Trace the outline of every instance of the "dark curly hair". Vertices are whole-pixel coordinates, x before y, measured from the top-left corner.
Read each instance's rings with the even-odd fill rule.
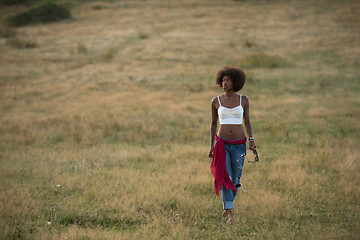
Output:
[[[240,91],[243,87],[246,81],[246,76],[244,72],[240,69],[235,67],[225,66],[217,72],[215,76],[215,82],[221,87],[222,87],[223,76],[227,76],[232,80],[233,84],[234,90],[236,92]]]

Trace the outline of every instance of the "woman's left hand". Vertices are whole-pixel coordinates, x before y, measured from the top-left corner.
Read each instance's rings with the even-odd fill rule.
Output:
[[[249,141],[249,149],[253,150],[256,149],[256,146],[254,141]]]

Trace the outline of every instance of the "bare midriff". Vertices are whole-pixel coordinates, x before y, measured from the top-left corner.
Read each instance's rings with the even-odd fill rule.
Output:
[[[221,124],[217,135],[222,138],[224,139],[231,140],[239,140],[245,138],[245,134],[243,130],[243,128],[241,124],[237,125],[233,124]]]

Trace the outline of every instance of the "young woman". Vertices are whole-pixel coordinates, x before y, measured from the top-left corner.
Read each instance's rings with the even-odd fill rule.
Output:
[[[218,196],[221,188],[224,212],[223,217],[228,219],[226,223],[232,224],[235,221],[232,210],[234,207],[234,201],[237,191],[241,185],[240,181],[246,153],[246,137],[243,128],[243,122],[249,139],[249,149],[256,149],[255,141],[252,134],[252,130],[249,113],[249,100],[247,96],[237,94],[244,86],[246,77],[244,72],[238,68],[230,67],[224,67],[218,71],[215,77],[216,84],[223,88],[225,93],[212,99],[211,107],[212,111],[212,118],[210,131],[211,139],[211,145],[208,157],[212,158],[211,169],[213,175],[215,179],[214,184],[215,191]],[[216,134],[218,118],[220,125],[217,135]]]

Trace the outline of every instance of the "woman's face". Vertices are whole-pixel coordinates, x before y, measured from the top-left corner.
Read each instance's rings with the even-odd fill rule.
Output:
[[[224,76],[222,80],[222,87],[224,91],[232,91],[233,89],[233,83],[231,79],[227,76]]]

